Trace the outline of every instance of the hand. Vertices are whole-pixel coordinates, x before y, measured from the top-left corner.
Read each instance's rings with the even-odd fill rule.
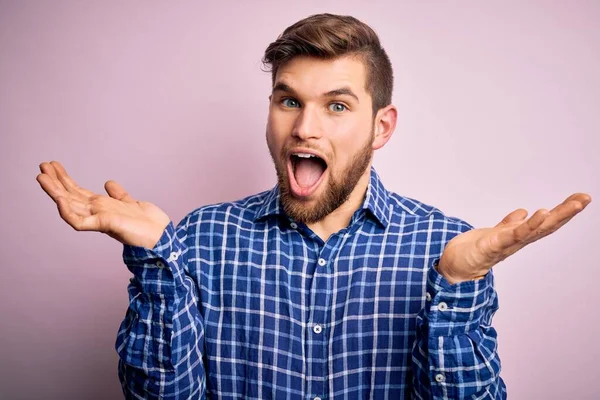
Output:
[[[495,265],[529,244],[534,242],[556,231],[584,209],[591,201],[591,196],[584,193],[575,193],[550,211],[543,209],[539,210],[526,220],[528,213],[523,209],[518,209],[509,214],[498,224],[492,228],[474,229],[461,234],[452,239],[446,246],[439,263],[437,269],[451,284],[481,278]]]
[[[36,179],[43,189],[56,203],[61,217],[77,231],[95,231],[104,233],[124,244],[149,248],[153,248],[160,238],[171,219],[161,209],[151,203],[134,200],[116,181],[107,181],[104,186],[109,196],[97,194],[78,186],[69,176],[61,164],[55,161],[49,163],[45,162],[40,164],[41,174],[37,175]]]

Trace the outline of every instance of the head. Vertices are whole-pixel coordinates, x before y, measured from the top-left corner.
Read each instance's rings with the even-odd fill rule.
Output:
[[[306,18],[288,27],[266,50],[263,61],[272,73],[272,92],[270,97],[266,137],[268,146],[276,169],[283,208],[292,219],[309,223],[318,222],[337,209],[352,196],[364,195],[368,182],[373,152],[387,143],[395,127],[397,112],[391,101],[393,78],[391,63],[376,34],[369,26],[352,17],[321,14]]]

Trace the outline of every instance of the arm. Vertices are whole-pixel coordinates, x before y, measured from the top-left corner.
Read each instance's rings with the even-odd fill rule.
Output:
[[[205,374],[202,362],[204,341],[203,319],[198,309],[198,295],[195,284],[185,273],[187,252],[185,244],[189,218],[182,221],[176,229],[167,214],[154,204],[134,199],[121,185],[114,181],[107,181],[104,186],[108,196],[97,194],[78,185],[68,174],[60,162],[40,163],[40,173],[36,178],[42,188],[56,204],[61,218],[77,231],[93,231],[105,234],[124,244],[123,259],[134,276],[129,287],[130,305],[119,331],[116,346],[120,357],[119,374],[126,397],[142,399],[151,398],[203,398],[205,391]]]
[[[414,396],[418,399],[463,399],[467,398],[486,399],[506,399],[506,388],[499,375],[501,367],[497,351],[496,331],[491,325],[492,317],[498,308],[497,294],[493,286],[493,276],[490,271],[483,279],[451,284],[434,268],[431,268],[428,275],[426,305],[417,318],[417,335],[412,355],[414,376],[413,381]]]
[[[528,219],[526,210],[518,209],[507,215],[502,221],[492,228],[471,229],[456,236],[445,246],[441,259],[435,261],[429,272],[427,286],[428,297],[425,308],[418,314],[416,340],[413,350],[414,382],[415,397],[440,399],[461,398],[488,399],[507,398],[504,383],[498,375],[500,371],[500,361],[497,353],[496,332],[491,326],[491,318],[499,306],[493,284],[492,267],[524,247],[556,231],[584,209],[591,201],[591,197],[584,193],[575,193],[550,211],[541,208]]]
[[[123,258],[128,268],[134,275],[128,288],[130,304],[117,336],[116,347],[119,357],[119,376],[125,396],[129,399],[168,398],[176,399],[205,398],[205,372],[203,363],[204,339],[203,320],[197,306],[198,299],[195,283],[185,273],[187,250],[181,238],[186,236],[187,224],[181,222],[176,231],[172,223],[168,225],[159,241],[152,249],[124,245]]]

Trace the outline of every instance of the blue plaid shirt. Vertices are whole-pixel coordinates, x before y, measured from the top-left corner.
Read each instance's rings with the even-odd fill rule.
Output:
[[[364,203],[353,215],[348,226],[324,241],[303,224],[289,219],[280,207],[278,187],[238,201],[202,207],[188,214],[176,227],[171,222],[153,249],[124,245],[123,259],[134,276],[129,285],[130,304],[117,336],[116,348],[119,355],[119,375],[126,398],[301,399],[506,399],[505,385],[499,376],[500,368],[495,330],[490,323],[498,305],[491,272],[482,280],[450,285],[434,268],[448,240],[473,227],[460,219],[446,216],[436,208],[387,191],[373,168]]]

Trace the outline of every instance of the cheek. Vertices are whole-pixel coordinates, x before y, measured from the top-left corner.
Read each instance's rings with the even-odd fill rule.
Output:
[[[282,135],[286,133],[290,128],[293,124],[293,120],[289,114],[275,110],[270,112],[268,118],[268,124],[273,132]]]
[[[363,150],[364,145],[370,136],[371,128],[366,126],[361,128],[356,126],[358,124],[347,124],[349,125],[339,126],[338,125],[336,135],[332,136],[330,141],[336,170],[344,170],[353,162],[356,155]]]
[[[266,139],[269,150],[274,154],[278,154],[282,146],[283,141],[280,132],[277,127],[277,125],[273,123],[273,119],[269,116],[266,128]]]
[[[289,122],[287,119],[275,112],[269,114],[267,122],[267,136],[270,137],[270,140],[275,143],[283,142],[289,134]]]
[[[352,156],[355,151],[349,141],[346,141],[338,143],[331,143],[334,149],[335,159],[335,168],[339,170],[345,170],[350,162],[351,162]]]
[[[270,152],[274,154],[276,152],[277,142],[270,127],[268,126],[267,125],[266,135],[266,139],[267,145],[270,151]]]

